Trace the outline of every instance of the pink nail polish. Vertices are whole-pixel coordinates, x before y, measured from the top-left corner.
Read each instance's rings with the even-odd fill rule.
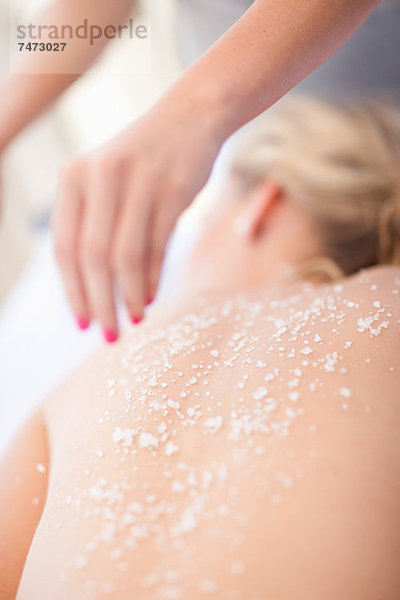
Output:
[[[118,335],[117,333],[113,331],[108,329],[104,329],[103,332],[104,337],[106,341],[107,342],[111,344],[116,342],[118,339]]]
[[[88,329],[90,324],[89,320],[83,317],[79,317],[79,315],[76,319],[77,325],[80,330],[83,331]]]
[[[149,297],[149,298],[146,303],[146,307],[150,305],[154,302],[154,297]]]
[[[140,317],[132,316],[131,319],[131,321],[133,325],[137,325],[142,322],[143,318],[144,317]]]

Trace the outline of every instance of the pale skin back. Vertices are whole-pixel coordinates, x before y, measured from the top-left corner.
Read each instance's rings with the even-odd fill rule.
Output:
[[[12,450],[5,468],[11,490],[3,494],[1,509],[7,506],[6,543],[1,541],[2,558],[26,520],[25,549],[40,517],[17,594],[17,600],[86,598],[142,599],[299,600],[396,600],[400,595],[400,441],[400,364],[400,268],[371,269],[334,285],[287,284],[212,298],[186,298],[153,308],[144,324],[126,335],[118,346],[102,349],[43,404],[44,431],[39,420],[30,426],[37,436],[25,451]],[[43,440],[47,433],[48,451]]]

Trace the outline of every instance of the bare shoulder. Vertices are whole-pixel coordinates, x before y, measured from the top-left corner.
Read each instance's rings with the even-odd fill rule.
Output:
[[[394,309],[397,310],[400,303],[400,266],[378,266],[367,269],[361,271],[355,275],[346,279],[343,284],[344,288],[350,290],[354,294],[360,293],[360,300],[376,299],[377,296],[380,296],[382,302],[393,304]]]
[[[354,276],[347,279],[343,284],[343,292],[352,297],[353,302],[358,302],[360,309],[360,314],[358,322],[358,329],[368,329],[374,338],[382,329],[387,329],[387,335],[392,338],[394,342],[400,343],[400,267],[394,266],[380,266],[364,270]]]

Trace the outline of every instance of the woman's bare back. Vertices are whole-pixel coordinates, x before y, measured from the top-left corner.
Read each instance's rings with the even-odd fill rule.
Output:
[[[17,600],[52,600],[112,598],[119,600],[170,600],[212,598],[223,600],[396,600],[400,595],[400,439],[400,366],[400,269],[372,269],[336,285],[269,288],[212,300],[200,298],[154,309],[146,323],[127,335],[115,348],[102,349],[48,399],[43,408],[48,433],[50,462],[47,501],[29,553]]]

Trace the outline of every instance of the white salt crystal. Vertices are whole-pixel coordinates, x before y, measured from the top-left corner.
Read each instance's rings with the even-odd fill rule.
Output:
[[[139,446],[143,448],[152,447],[158,447],[159,439],[154,436],[151,434],[146,432],[142,432],[139,437]]]
[[[301,349],[301,353],[305,355],[308,355],[312,353],[312,349],[308,346],[304,347],[306,348]]]
[[[117,427],[114,432],[112,438],[115,443],[123,442],[124,447],[128,447],[132,445],[133,441],[134,434],[134,430],[128,428],[124,429]]]
[[[165,455],[168,456],[172,455],[177,452],[178,452],[179,448],[178,446],[171,441],[168,441],[165,446]]]
[[[264,386],[260,386],[252,395],[255,400],[260,400],[266,396],[267,394],[267,390]]]
[[[180,407],[180,403],[177,401],[173,401],[172,399],[168,399],[167,404],[169,407],[178,410]]]
[[[205,579],[200,583],[199,587],[200,591],[206,594],[214,594],[217,590],[217,586],[214,580],[210,579]]]
[[[245,564],[241,561],[235,561],[231,563],[230,568],[231,573],[235,575],[240,575],[244,573],[245,571]]]
[[[212,417],[206,420],[204,424],[207,427],[211,429],[218,430],[222,426],[223,422],[223,417],[221,416],[215,416],[217,417]]]

